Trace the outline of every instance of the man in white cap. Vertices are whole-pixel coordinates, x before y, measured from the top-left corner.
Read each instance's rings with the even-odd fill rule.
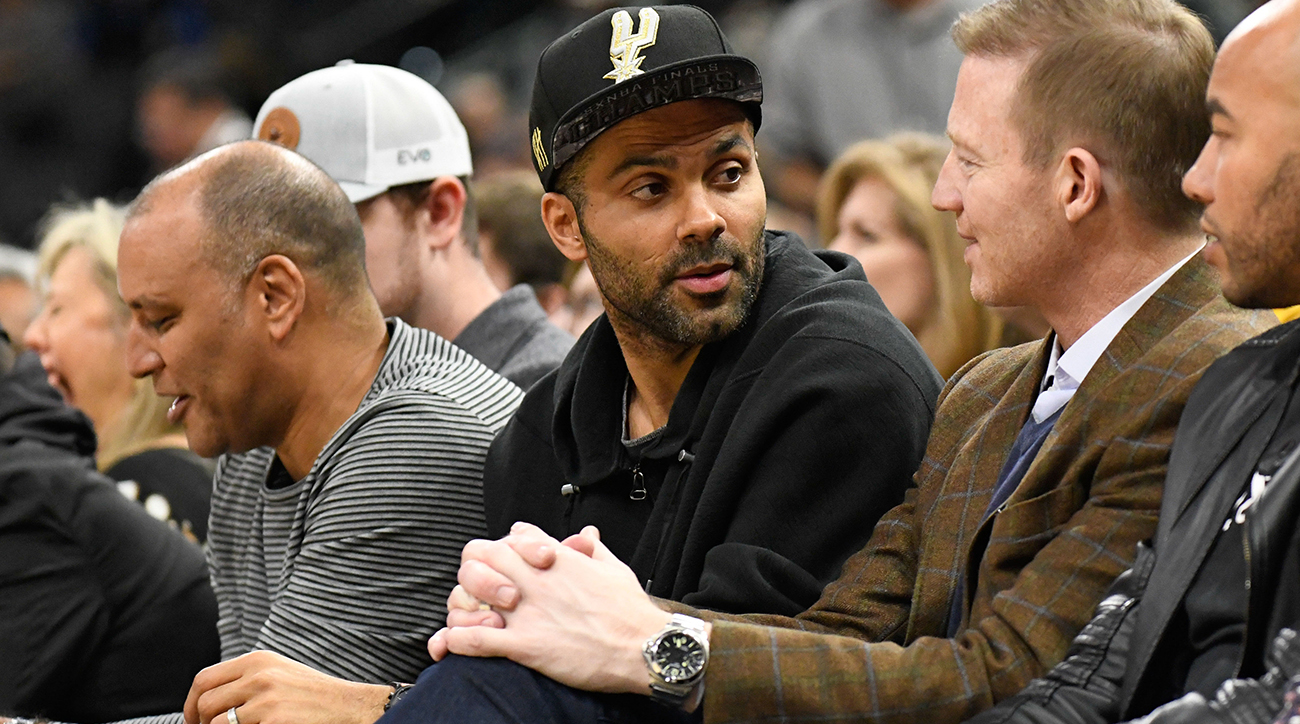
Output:
[[[292,149],[325,169],[357,207],[365,231],[367,276],[384,313],[453,341],[495,371],[525,389],[559,365],[574,341],[570,335],[549,323],[530,286],[518,285],[502,294],[492,283],[478,255],[476,218],[468,190],[472,164],[466,131],[447,100],[420,77],[396,68],[343,61],[336,66],[308,73],[272,93],[259,111],[253,135]]]

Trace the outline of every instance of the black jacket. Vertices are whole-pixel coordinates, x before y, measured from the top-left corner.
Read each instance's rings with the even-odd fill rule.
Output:
[[[758,298],[745,324],[726,339],[704,346],[678,393],[662,436],[643,453],[637,472],[624,444],[623,397],[628,372],[612,327],[603,315],[579,340],[560,368],[537,383],[489,452],[483,486],[490,535],[501,536],[516,519],[531,522],[560,538],[596,524],[609,548],[634,569],[650,593],[699,607],[731,612],[799,613],[816,600],[822,588],[836,577],[845,559],[864,545],[877,519],[899,502],[923,454],[941,381],[910,333],[889,314],[854,259],[834,252],[809,252],[793,234],[768,232],[766,267]],[[633,500],[642,481],[646,499]]]
[[[1121,576],[1091,622],[1076,639],[1065,660],[1019,694],[973,720],[979,724],[1100,724],[1140,717],[1171,701],[1179,703],[1161,710],[1162,721],[1218,721],[1241,686],[1238,682],[1220,690],[1220,702],[1207,702],[1197,694],[1182,697],[1191,655],[1182,604],[1235,501],[1281,421],[1283,406],[1270,404],[1290,394],[1300,372],[1300,322],[1291,322],[1248,341],[1215,363],[1205,374],[1188,401],[1173,447],[1154,551],[1142,546],[1133,569]],[[1246,630],[1237,676],[1277,683],[1279,676],[1265,672],[1288,652],[1284,630],[1300,623],[1300,452],[1298,448],[1274,474],[1264,495],[1245,517],[1249,590]]]
[[[86,417],[62,404],[33,355],[28,355],[8,374],[0,376],[0,715],[12,713],[56,717],[65,721],[94,722],[178,711],[198,670],[219,660],[215,600],[211,591],[201,549],[121,495],[112,481],[93,471],[95,436]]]

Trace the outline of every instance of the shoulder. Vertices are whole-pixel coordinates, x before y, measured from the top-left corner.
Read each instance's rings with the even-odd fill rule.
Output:
[[[1041,339],[1012,347],[996,349],[983,353],[970,361],[951,376],[941,392],[939,405],[941,412],[936,414],[936,421],[979,420],[982,412],[996,406],[1019,377],[1025,373],[1026,368],[1045,359],[1044,348],[1047,340]]]
[[[525,392],[545,375],[559,367],[574,344],[574,338],[544,319],[532,324],[528,336],[509,356],[499,371],[501,375],[511,380]]]
[[[370,393],[362,403],[353,421],[357,427],[375,427],[400,422],[422,422],[434,427],[442,425],[481,427],[495,434],[518,406],[522,393],[517,386],[488,368],[463,350],[434,333],[409,327],[397,320],[388,353]]]
[[[1269,310],[1245,310],[1233,305],[1217,294],[1152,345],[1145,357],[1148,364],[1163,364],[1174,370],[1187,372],[1203,370],[1253,337],[1263,334],[1262,340],[1246,349],[1266,348],[1274,337],[1268,332],[1277,325],[1277,317]],[[1251,352],[1244,352],[1240,357],[1249,356]]]
[[[932,400],[942,382],[910,333],[890,314],[864,276],[860,264],[850,257],[835,252],[809,251],[795,235],[774,232],[769,239],[769,269],[751,320],[753,329],[742,342],[749,347],[747,366],[765,365],[769,358],[825,358],[830,365],[838,358],[841,369],[865,381],[877,374],[901,373]],[[873,364],[856,369],[845,363],[843,355],[858,355],[873,360]]]

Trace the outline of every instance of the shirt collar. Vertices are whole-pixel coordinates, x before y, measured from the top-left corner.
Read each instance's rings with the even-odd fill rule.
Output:
[[[1067,404],[1100,357],[1110,345],[1119,332],[1146,302],[1181,268],[1201,251],[1203,246],[1171,267],[1101,319],[1067,350],[1062,351],[1058,338],[1053,334],[1048,364],[1040,388],[1040,392],[1032,410],[1033,419],[1040,424]]]
[[[1151,297],[1180,269],[1201,251],[1202,247],[1175,264],[1114,309],[1094,325],[1069,348],[1059,355],[1058,366],[1074,383],[1076,387],[1081,384],[1095,364],[1124,326]],[[1049,365],[1049,374],[1055,372]]]

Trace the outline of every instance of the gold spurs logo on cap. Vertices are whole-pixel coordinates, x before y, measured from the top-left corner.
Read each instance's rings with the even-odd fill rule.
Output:
[[[659,17],[655,9],[646,7],[639,11],[640,29],[636,34],[632,33],[633,24],[630,14],[626,11],[619,11],[612,16],[611,21],[613,30],[610,48],[610,59],[615,69],[602,77],[618,83],[644,73],[640,68],[644,59],[639,55],[643,50],[655,44],[659,25]]]
[[[548,159],[543,141],[541,130],[540,128],[535,128],[532,135],[532,148],[539,172],[545,170],[548,164]]]

